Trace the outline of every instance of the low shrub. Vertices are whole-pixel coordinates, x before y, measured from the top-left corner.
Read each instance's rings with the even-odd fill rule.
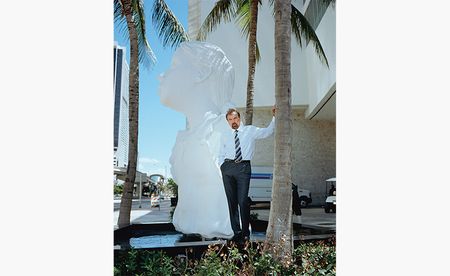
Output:
[[[114,274],[117,275],[201,275],[199,276],[220,275],[300,275],[304,276],[309,275],[336,275],[336,254],[335,237],[328,240],[301,243],[294,249],[292,259],[288,265],[284,265],[280,262],[274,259],[272,255],[263,249],[263,243],[259,243],[247,244],[244,248],[236,247],[234,243],[214,245],[210,245],[200,259],[188,259],[189,254],[177,256],[173,258],[169,257],[162,251],[149,251],[132,249],[127,251],[121,251],[115,261]]]
[[[121,252],[124,254],[119,254],[118,259],[115,263],[114,271],[114,275],[173,275],[173,272],[176,271],[172,258],[168,256],[162,251],[144,251],[133,249]]]
[[[300,275],[336,275],[336,252],[335,239],[325,241],[318,241],[312,244],[304,243],[300,244],[294,251],[294,256],[300,259],[301,267],[300,271],[301,273]]]
[[[114,195],[121,195],[123,191],[123,185],[114,185]]]

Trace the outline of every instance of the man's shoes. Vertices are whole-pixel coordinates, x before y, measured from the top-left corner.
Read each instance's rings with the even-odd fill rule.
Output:
[[[245,245],[248,243],[251,243],[250,238],[250,236],[244,235],[242,241],[243,239],[242,244]]]
[[[248,242],[250,242],[250,237],[248,235],[244,235],[241,233],[237,234],[235,234],[231,240],[232,241],[236,243],[237,245],[242,246],[246,244]]]
[[[238,243],[241,242],[243,238],[242,233],[237,233],[239,234],[235,234],[232,238],[231,241],[236,242],[234,243]]]
[[[198,241],[202,241],[202,236],[199,234],[183,234],[181,238],[180,236],[179,242],[189,242]]]

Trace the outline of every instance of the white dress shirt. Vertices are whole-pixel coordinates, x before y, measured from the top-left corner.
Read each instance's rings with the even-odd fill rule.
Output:
[[[274,133],[274,129],[275,121],[275,117],[273,117],[272,120],[267,128],[261,128],[251,125],[246,126],[246,125],[241,124],[238,129],[238,136],[239,138],[242,156],[242,160],[251,160],[254,154],[255,142],[256,139],[262,139],[267,137]],[[235,135],[235,130],[230,128],[229,133],[228,131],[223,134],[221,140],[221,145],[218,162],[220,166],[223,163],[225,159],[230,159],[234,160],[236,152],[234,139]]]

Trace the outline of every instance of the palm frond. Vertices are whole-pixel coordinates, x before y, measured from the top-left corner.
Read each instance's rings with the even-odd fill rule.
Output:
[[[243,1],[239,1],[238,6],[236,12],[236,22],[239,26],[240,27],[242,36],[244,36],[248,37],[249,31],[250,21],[251,17],[250,12],[250,2],[247,0],[241,0]]]
[[[248,40],[249,39],[250,29],[250,22],[251,18],[250,9],[250,4],[248,0],[243,0],[238,3],[238,7],[236,13],[236,22],[239,26],[241,30],[241,35],[247,39]],[[257,64],[259,62],[261,58],[259,48],[257,41],[256,42],[256,60]]]
[[[319,58],[319,59],[329,67],[328,61],[324,52],[321,44],[314,30],[308,21],[298,9],[293,5],[291,5],[291,23],[292,31],[294,34],[297,42],[302,48],[302,36],[304,37],[312,43]]]
[[[257,63],[259,62],[261,58],[259,48],[257,40],[256,43],[256,63]]]
[[[145,18],[143,0],[134,0],[131,2],[132,8],[132,14],[138,37],[138,43],[139,63],[143,64],[145,67],[149,67],[156,63],[156,58],[148,42],[146,37]],[[125,15],[123,4],[121,0],[114,0],[114,20],[119,29],[117,30],[129,40],[129,33]]]
[[[155,0],[153,6],[152,21],[155,28],[157,30],[158,36],[162,41],[163,47],[169,45],[172,47],[177,47],[181,43],[190,40],[187,33],[180,22],[178,20],[167,5],[164,0]]]
[[[144,66],[148,68],[156,63],[156,57],[153,52],[150,46],[146,37],[146,27],[144,9],[144,5],[143,0],[133,0],[133,16],[138,36],[139,60]]]
[[[118,29],[118,33],[119,33],[124,36],[128,41],[129,39],[128,29],[127,26],[126,19],[123,13],[123,7],[122,2],[118,0],[114,0],[114,22]]]
[[[330,4],[334,5],[332,6],[334,7],[336,3],[336,0],[322,0],[322,3],[328,6]]]
[[[122,13],[123,7],[122,2],[118,0],[114,0],[114,19],[116,20],[118,18],[122,18]]]
[[[215,4],[211,11],[207,16],[201,26],[196,37],[196,39],[201,41],[205,40],[208,34],[216,29],[218,25],[222,22],[230,22],[232,18],[234,18],[236,11],[236,7],[237,5],[236,0],[218,0]]]

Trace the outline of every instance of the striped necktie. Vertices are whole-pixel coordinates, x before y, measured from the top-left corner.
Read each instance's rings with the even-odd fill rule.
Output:
[[[235,162],[240,162],[242,159],[242,155],[241,150],[240,143],[238,135],[238,130],[235,130],[235,145],[236,155]]]

